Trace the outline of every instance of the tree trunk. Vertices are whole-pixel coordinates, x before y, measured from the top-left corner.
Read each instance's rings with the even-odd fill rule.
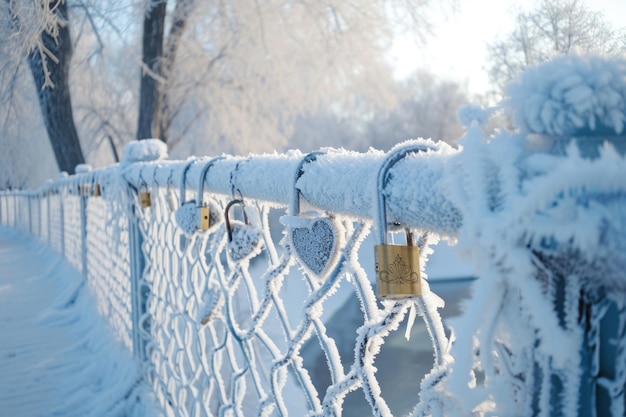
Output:
[[[154,0],[144,17],[142,52],[142,73],[140,91],[139,118],[136,139],[156,138],[160,136],[160,96],[159,92],[160,62],[163,56],[164,26],[166,11],[166,0]]]
[[[171,78],[177,53],[182,40],[182,36],[186,26],[188,14],[193,6],[195,0],[177,0],[174,8],[172,22],[169,34],[165,43],[161,72],[164,79],[164,83],[161,87],[160,92],[160,126],[159,130],[163,141],[168,143],[169,130],[173,119],[170,97],[170,90],[172,86]]]
[[[42,33],[42,44],[56,59],[56,63],[48,57],[42,59],[43,51],[37,47],[28,57],[29,64],[38,93],[39,102],[49,138],[60,170],[73,174],[76,166],[85,162],[74,122],[72,108],[69,84],[69,66],[72,54],[72,45],[69,31],[67,5],[65,1],[58,0],[50,2],[49,8],[55,9],[65,23],[59,25],[58,35],[56,39],[46,32]]]

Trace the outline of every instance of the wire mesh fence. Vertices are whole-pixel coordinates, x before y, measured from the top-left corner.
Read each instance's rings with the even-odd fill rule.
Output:
[[[477,126],[469,130],[463,151],[428,141],[407,142],[386,154],[373,151],[363,154],[330,150],[307,155],[296,153],[247,157],[192,158],[186,161],[156,160],[154,154],[105,169],[61,178],[35,191],[0,192],[0,222],[40,236],[82,272],[116,334],[140,362],[163,415],[215,416],[282,415],[508,415],[569,416],[622,415],[626,405],[626,316],[623,277],[626,186],[624,157],[608,149],[595,160],[572,153],[558,156],[534,153],[515,142],[489,144]],[[428,248],[442,237],[455,239],[485,267],[461,316],[445,328],[439,314],[444,302],[430,290],[427,272]],[[420,249],[421,294],[393,299],[377,298],[374,279],[383,270],[374,265],[374,244],[414,241]],[[409,327],[416,317],[423,319],[426,339],[406,341],[406,358],[398,355],[393,372],[380,368],[380,351],[403,322]],[[404,261],[395,259],[384,267],[386,281],[412,282],[413,272]],[[429,362],[427,375],[414,373],[415,346],[426,341],[430,346],[419,360]],[[349,301],[359,306],[355,327],[335,325],[350,315],[341,309]],[[406,381],[401,394],[390,388],[391,379]],[[366,409],[351,407],[357,395]],[[608,174],[614,181],[601,182]]]
[[[204,158],[177,163],[142,162],[61,178],[36,192],[3,193],[0,198],[2,222],[40,236],[82,272],[97,298],[100,312],[108,319],[116,334],[143,364],[146,378],[152,384],[157,402],[165,415],[343,415],[343,400],[351,391],[361,391],[374,415],[389,415],[392,411],[383,396],[376,376],[375,357],[388,334],[396,329],[415,303],[413,298],[377,302],[370,273],[358,261],[360,246],[370,232],[371,221],[365,216],[322,210],[297,197],[307,209],[307,225],[291,224],[299,215],[288,210],[296,184],[295,169],[303,156],[296,155],[280,160],[279,168],[268,166],[280,176],[271,180],[283,188],[278,193],[270,189],[269,198],[255,198],[255,193],[264,192],[244,173],[243,166],[269,162],[242,158],[219,158],[221,163]],[[326,322],[349,296],[358,298],[363,316],[361,325],[353,329],[350,358],[326,330]],[[226,172],[228,193],[209,192],[211,183]],[[210,224],[203,231],[195,221],[203,207],[210,208]],[[299,248],[290,234],[310,234],[308,241],[319,246]],[[408,390],[418,402],[419,379],[415,380]],[[321,236],[310,225],[317,221],[327,229]],[[328,380],[319,381],[320,368],[327,368]],[[339,300],[332,295],[341,287],[344,294]],[[421,245],[434,242],[436,238],[423,237]],[[370,166],[385,158],[379,153]],[[428,301],[427,281],[422,292]],[[427,308],[426,300],[416,308]],[[227,210],[232,201],[241,202]]]

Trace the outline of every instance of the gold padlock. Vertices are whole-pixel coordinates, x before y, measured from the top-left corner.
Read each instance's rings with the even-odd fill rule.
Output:
[[[218,161],[224,159],[223,155],[212,159],[202,167],[200,174],[196,199],[198,212],[198,229],[203,230],[209,230],[216,222],[218,212],[213,205],[213,214],[211,211],[212,202],[204,202],[204,187],[208,170]],[[213,222],[211,219],[211,215],[213,215]]]
[[[377,293],[380,298],[401,298],[421,296],[421,280],[419,256],[419,248],[412,245],[412,237],[407,229],[407,245],[381,244],[375,246],[375,264]]]
[[[147,208],[151,206],[151,197],[150,192],[146,191],[141,191],[140,194],[140,200],[142,208]]]
[[[99,183],[95,183],[93,187],[93,195],[94,197],[98,197],[101,196],[101,190],[100,185]]]
[[[199,221],[199,229],[206,230],[208,230],[210,226],[210,210],[208,206],[202,206],[201,208],[200,206]]]
[[[388,178],[389,169],[397,162],[403,159],[408,154],[437,149],[429,144],[410,143],[403,146],[399,146],[392,150],[380,167],[377,178],[377,216],[376,220],[379,244],[375,246],[375,263],[377,294],[379,297],[392,299],[417,297],[422,295],[419,255],[419,247],[413,245],[413,238],[409,228],[405,228],[406,234],[406,245],[387,244],[387,221],[385,200],[386,196],[384,191]]]

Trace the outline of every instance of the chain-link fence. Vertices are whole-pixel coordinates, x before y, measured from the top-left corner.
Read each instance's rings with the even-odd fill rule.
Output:
[[[406,142],[386,154],[373,151],[363,154],[331,150],[305,155],[295,152],[281,155],[131,161],[102,170],[61,178],[34,192],[0,192],[0,222],[40,236],[82,272],[97,298],[99,307],[120,338],[141,363],[164,415],[198,416],[251,415],[464,415],[622,415],[626,405],[626,319],[624,282],[626,219],[626,164],[622,155],[609,148],[593,159],[572,152],[558,155],[534,152],[505,134],[490,144],[477,124],[469,129],[463,150],[427,141]],[[431,245],[441,238],[458,239],[460,248],[483,266],[471,300],[466,302],[461,316],[444,327],[438,312],[444,302],[429,289],[427,259]],[[402,258],[374,267],[374,244],[414,242],[420,249],[421,293],[381,300],[375,293],[375,275],[386,282],[415,282],[414,273]],[[404,320],[409,325],[420,316],[432,345],[426,356],[416,354],[420,340],[406,341],[391,373],[379,368],[379,352]],[[346,302],[358,303],[358,324],[350,328]],[[388,387],[390,379],[406,380],[401,396]],[[419,359],[433,369],[424,377],[412,365]],[[346,406],[355,395],[361,397],[367,411]],[[404,409],[395,403],[402,396]]]

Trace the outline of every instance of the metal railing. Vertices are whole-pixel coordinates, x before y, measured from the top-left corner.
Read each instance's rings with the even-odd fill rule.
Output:
[[[0,192],[0,222],[37,235],[61,253],[84,275],[117,335],[141,362],[164,415],[351,415],[344,403],[354,390],[360,393],[373,416],[406,413],[387,401],[376,360],[382,345],[402,321],[422,316],[434,347],[431,373],[411,379],[405,395],[411,398],[413,415],[623,415],[626,383],[626,314],[624,296],[625,235],[626,167],[623,157],[610,150],[592,160],[575,155],[549,156],[530,153],[515,141],[505,147],[480,141],[482,133],[476,125],[468,130],[466,147],[461,150],[428,141],[405,142],[386,154],[373,151],[363,154],[328,149],[309,158],[299,152],[241,157],[195,158],[184,161],[129,161],[104,169],[58,179],[35,191]],[[425,268],[421,296],[378,301],[374,289],[373,240],[368,237],[373,219],[396,232],[413,229],[423,270],[430,246],[442,237],[459,240],[459,246],[484,266],[462,316],[445,329],[438,313],[442,300],[430,291]],[[327,331],[347,299],[358,299],[362,316],[345,355],[345,336]],[[379,169],[401,150],[405,151],[382,180],[378,178]],[[208,231],[198,227],[205,206],[211,221]],[[315,247],[298,247],[296,233],[303,233]],[[322,222],[331,234],[312,233],[315,222]],[[383,197],[386,207],[382,222],[378,201]],[[615,179],[606,184],[600,180],[608,173]],[[317,377],[326,368],[326,380]],[[579,170],[585,177],[568,175]]]

